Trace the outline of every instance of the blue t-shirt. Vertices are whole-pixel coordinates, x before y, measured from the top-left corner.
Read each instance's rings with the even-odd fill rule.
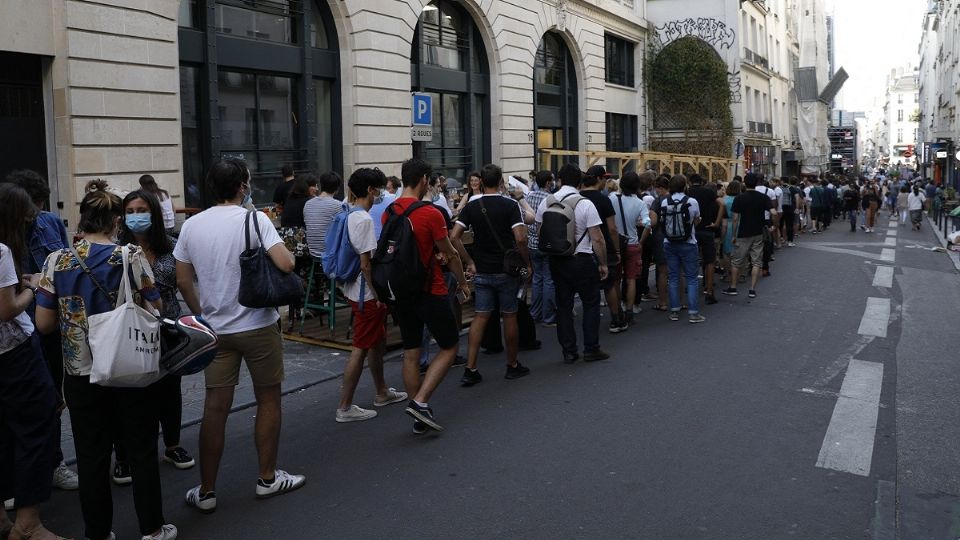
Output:
[[[379,239],[383,227],[382,216],[387,207],[396,199],[396,195],[384,192],[382,202],[373,205],[369,212],[373,220],[374,226],[374,233],[376,238]]]

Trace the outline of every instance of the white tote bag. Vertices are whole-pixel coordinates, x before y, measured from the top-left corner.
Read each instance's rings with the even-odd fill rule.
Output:
[[[129,276],[129,248],[122,246],[123,272],[116,308],[112,311],[90,316],[88,320],[89,331],[88,339],[92,357],[91,383],[113,387],[145,387],[157,381],[164,375],[160,368],[160,321],[157,315],[134,303]]]

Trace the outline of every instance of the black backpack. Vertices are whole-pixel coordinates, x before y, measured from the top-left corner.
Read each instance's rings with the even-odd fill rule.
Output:
[[[661,204],[665,238],[672,242],[686,242],[691,238],[693,230],[693,225],[690,216],[690,209],[689,197],[684,196],[677,202],[670,196],[664,198]]]
[[[414,211],[429,205],[421,200],[413,203],[401,214],[395,212],[393,203],[385,209],[389,216],[383,227],[376,250],[371,258],[373,287],[380,301],[392,305],[416,301],[423,295],[429,278],[428,269],[422,262],[413,227],[409,217]]]

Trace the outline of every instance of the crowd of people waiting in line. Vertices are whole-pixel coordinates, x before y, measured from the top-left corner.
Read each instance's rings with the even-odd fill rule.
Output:
[[[351,307],[353,349],[345,367],[336,422],[367,421],[378,414],[353,403],[364,361],[374,378],[374,407],[404,402],[416,434],[442,430],[429,401],[452,366],[463,366],[462,387],[480,384],[479,351],[506,352],[505,379],[519,379],[531,373],[518,353],[541,348],[536,327],[555,328],[564,364],[610,359],[600,344],[601,307],[607,306],[611,335],[628,331],[643,302],[677,322],[685,309],[690,324],[706,322],[700,303],[714,304],[718,277],[725,295],[738,295],[738,285],[749,278],[748,295],[755,298],[760,278],[769,274],[775,248],[795,246],[799,233],[817,234],[841,217],[871,233],[882,202],[919,228],[923,205],[937,194],[890,179],[767,178],[751,173],[720,186],[698,176],[626,172],[617,182],[598,164],[584,172],[571,163],[552,171],[531,172],[529,180],[505,176],[496,164],[469,173],[465,195],[450,202],[445,178],[419,158],[403,162],[400,179],[371,168],[357,169],[345,183],[334,173],[297,175],[287,166],[274,198],[280,215],[279,231],[262,212],[255,212],[263,249],[281,272],[308,271],[314,261],[345,244],[331,245],[330,231],[338,220],[360,267],[355,276],[337,283]],[[185,503],[205,514],[217,510],[217,475],[225,444],[225,428],[243,362],[251,375],[256,399],[255,444],[259,461],[254,495],[268,498],[302,487],[307,478],[277,468],[284,370],[279,310],[244,307],[238,302],[239,262],[252,195],[251,174],[244,161],[225,160],[212,165],[206,178],[215,204],[185,222],[175,241],[172,201],[151,176],[141,177],[141,188],[120,197],[101,181],[90,182],[80,205],[79,240],[72,242],[58,216],[43,210],[50,193],[44,178],[30,171],[13,172],[0,187],[0,496],[17,519],[0,514],[0,538],[46,540],[60,537],[43,528],[38,509],[54,488],[79,491],[86,538],[113,539],[111,482],[133,485],[133,499],[143,539],[173,540],[178,530],[164,519],[156,442],[163,427],[163,461],[184,470],[195,461],[180,444],[181,379],[170,375],[144,388],[113,388],[91,384],[87,319],[114,307],[123,275],[121,246],[129,245],[130,276],[137,300],[174,319],[183,308],[202,316],[220,338],[217,356],[204,372],[206,395],[199,438],[200,484],[186,492]],[[403,392],[388,386],[382,369],[388,319],[398,323],[403,346]],[[59,446],[60,412],[69,406],[79,475],[65,466]],[[474,315],[468,332],[466,357],[459,355],[462,304],[472,297]],[[390,256],[410,252],[414,262],[400,274],[390,268]],[[575,327],[576,310],[581,311],[582,346]],[[397,298],[413,282],[415,295]],[[440,352],[427,354],[433,342]]]

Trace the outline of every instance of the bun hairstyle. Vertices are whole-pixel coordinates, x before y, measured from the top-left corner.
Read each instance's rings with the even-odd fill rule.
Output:
[[[117,218],[123,216],[123,204],[119,196],[109,191],[107,182],[101,179],[97,179],[89,181],[85,188],[85,195],[80,205],[80,220],[78,226],[80,232],[88,234],[109,234],[113,232],[117,224]]]

